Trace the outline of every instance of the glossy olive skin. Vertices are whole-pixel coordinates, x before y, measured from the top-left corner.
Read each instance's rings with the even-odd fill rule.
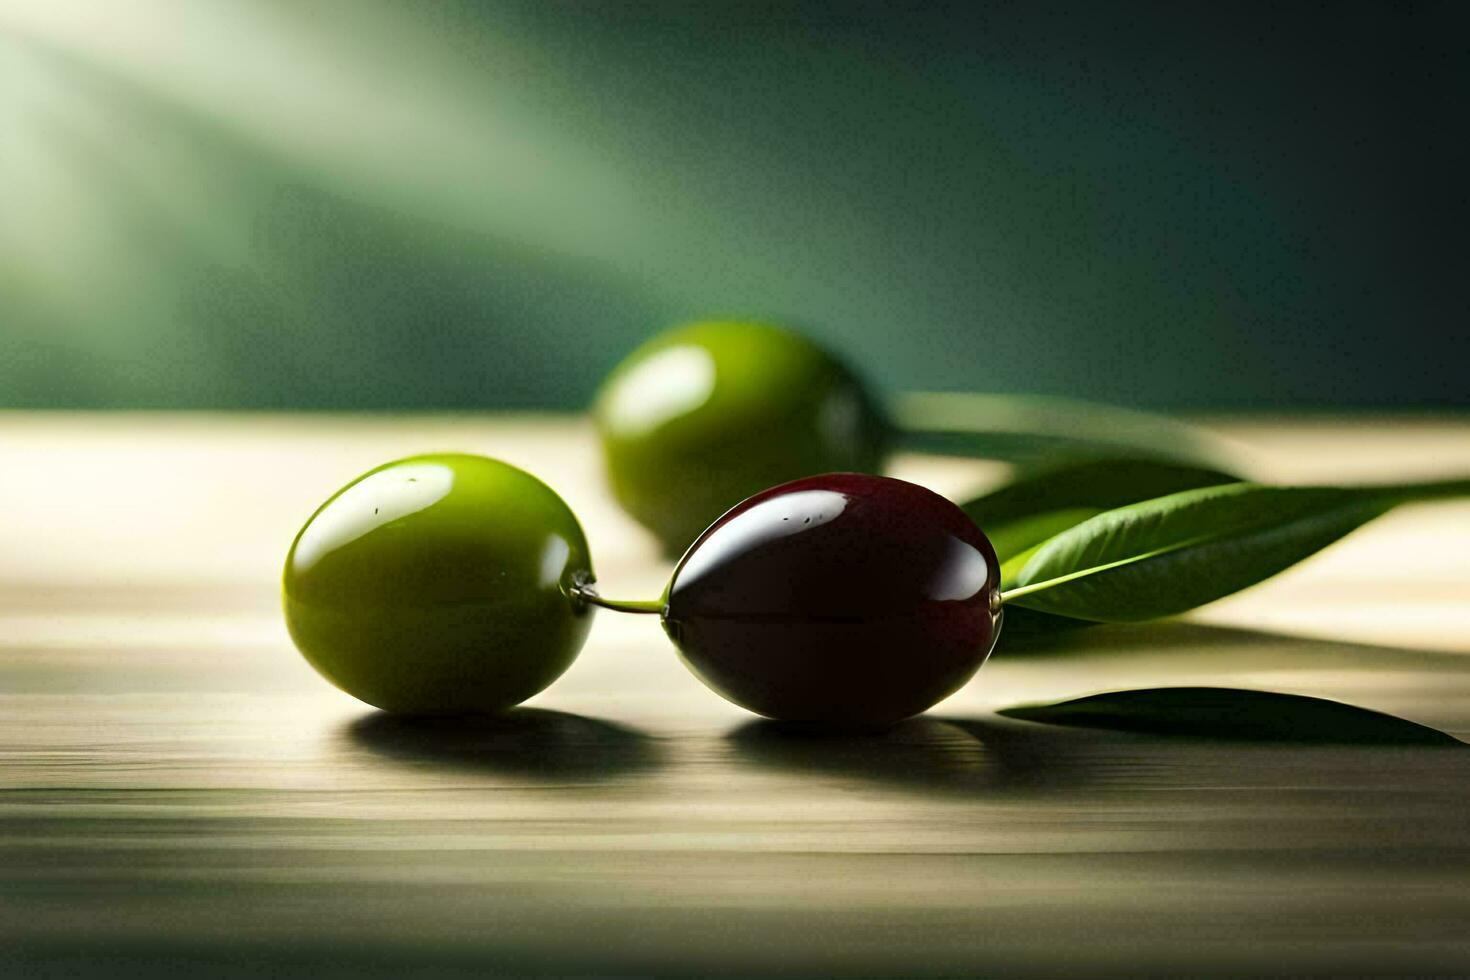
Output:
[[[714,320],[676,328],[641,345],[613,371],[600,392],[593,411],[611,487],[623,508],[658,537],[667,555],[679,555],[719,514],[755,492],[800,477],[834,471],[877,472],[884,466],[890,427],[859,379],[829,353],[803,337],[772,325]]]
[[[330,682],[363,701],[394,713],[440,715],[503,711],[541,691],[566,670],[582,647],[591,623],[592,609],[569,593],[573,585],[592,580],[588,547],[578,520],[555,492],[526,472],[499,461],[474,455],[446,454],[410,457],[376,468],[341,489],[311,517],[292,544],[284,570],[285,617],[291,636],[306,659]]]
[[[726,514],[700,537],[675,569],[665,600],[664,626],[688,666],[711,688],[738,705],[773,719],[846,725],[883,725],[920,713],[958,689],[980,668],[992,649],[1000,628],[999,563],[986,537],[956,505],[925,489],[905,481],[861,474],[833,474],[791,482],[753,496]]]

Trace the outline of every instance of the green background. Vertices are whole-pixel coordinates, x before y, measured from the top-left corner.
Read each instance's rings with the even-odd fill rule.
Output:
[[[885,387],[1048,392],[1150,406],[1211,407],[1470,404],[1470,306],[1465,295],[1467,28],[1466,4],[862,4],[241,2],[138,0],[126,6],[25,0],[0,7],[0,407],[472,408],[581,406],[620,355],[663,325],[694,317],[751,314],[803,325]]]

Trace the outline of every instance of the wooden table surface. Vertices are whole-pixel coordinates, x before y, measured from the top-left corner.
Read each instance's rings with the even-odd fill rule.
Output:
[[[406,724],[375,712],[323,683],[292,649],[278,614],[277,575],[289,538],[321,498],[362,470],[394,456],[434,449],[478,450],[526,466],[560,489],[584,521],[601,581],[620,596],[656,592],[667,569],[604,495],[589,432],[575,420],[529,417],[369,418],[0,414],[0,972],[9,975],[320,975],[804,973],[832,975],[1470,972],[1470,750],[1260,745],[1050,728],[997,718],[995,707],[1127,687],[1209,684],[1329,696],[1400,715],[1470,739],[1470,504],[1451,502],[1402,509],[1270,583],[1178,622],[1095,630],[1074,649],[997,656],[964,692],[885,736],[805,738],[752,718],[703,689],[677,661],[653,620],[602,614],[580,659],[558,684],[504,721],[476,726]],[[1470,420],[1216,420],[1267,477],[1289,480],[1392,480],[1470,473]],[[979,463],[902,458],[894,472],[956,495],[1004,475]]]

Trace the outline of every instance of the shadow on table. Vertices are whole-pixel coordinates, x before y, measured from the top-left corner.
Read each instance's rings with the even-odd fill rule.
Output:
[[[1082,741],[1065,732],[982,720],[959,720],[918,717],[880,732],[852,733],[766,720],[749,722],[726,735],[729,743],[741,761],[805,776],[871,781],[921,792],[969,792],[989,795],[1005,791],[1071,788],[1088,781],[1094,751],[1077,751]]]
[[[1044,724],[1222,742],[1248,742],[1268,744],[1444,747],[1463,748],[1465,744],[1444,732],[1391,714],[1366,709],[1340,701],[1263,690],[1184,686],[1111,691],[1066,701],[1025,705],[1000,710],[1000,715]]]
[[[1215,706],[1203,713],[1180,688],[1248,689],[1324,698],[1398,716],[1461,736],[1470,731],[1470,655],[1451,651],[1357,643],[1347,639],[1304,636],[1180,621],[1106,625],[1053,637],[1049,642],[998,649],[977,680],[1026,691],[1028,699],[1065,700],[1132,690],[1170,689],[1158,696],[1150,695],[1149,723],[1132,726],[1136,731],[1151,730],[1166,734],[1226,735],[1231,716],[1258,717],[1263,707],[1300,716],[1300,730],[1323,729],[1323,719],[1312,716],[1307,703],[1247,704],[1239,694],[1226,712]],[[1366,737],[1347,741],[1395,741],[1375,725]],[[1203,725],[1171,723],[1187,711],[1202,717]],[[1137,704],[1113,711],[1114,718],[1137,713]],[[1211,730],[1210,715],[1220,715],[1221,731]],[[1339,728],[1338,722],[1328,718],[1327,729]]]
[[[406,762],[461,771],[560,780],[594,780],[656,768],[660,763],[660,753],[653,739],[635,729],[566,712],[519,707],[499,716],[472,716],[448,718],[413,718],[374,711],[346,725],[349,740],[379,755]]]
[[[1233,780],[1271,780],[1273,771],[1312,759],[1300,781],[1313,785],[1312,765],[1325,770],[1345,766],[1359,777],[1402,775],[1412,768],[1463,775],[1465,755],[1439,751],[1466,747],[1452,735],[1408,720],[1333,700],[1256,690],[1194,687],[1119,690],[1069,701],[1016,707],[986,718],[916,717],[885,731],[858,733],[763,720],[746,723],[726,736],[736,755],[744,761],[801,776],[880,783],[925,793],[966,792],[982,795],[1073,790],[1090,785],[1141,786],[1156,782],[1161,772],[1228,773]],[[1333,775],[1326,785],[1342,781]]]

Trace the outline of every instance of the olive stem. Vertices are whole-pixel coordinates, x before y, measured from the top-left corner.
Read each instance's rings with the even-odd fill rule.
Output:
[[[602,597],[589,585],[572,585],[570,592],[572,596],[595,606],[621,612],[636,614],[662,614],[664,610],[663,600],[616,600]]]

